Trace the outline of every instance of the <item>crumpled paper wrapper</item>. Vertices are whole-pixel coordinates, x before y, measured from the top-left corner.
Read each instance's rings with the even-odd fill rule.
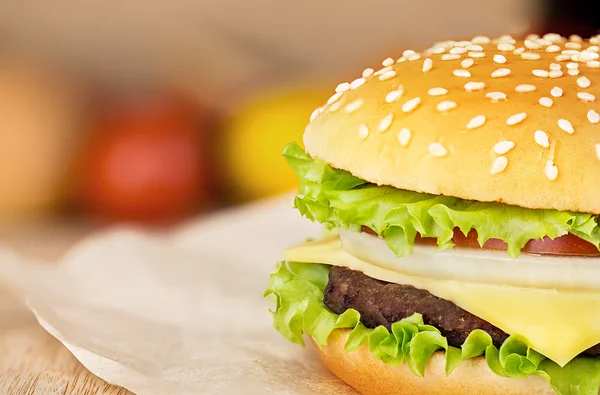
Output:
[[[114,229],[91,237],[76,245],[56,264],[27,261],[7,251],[0,252],[0,285],[21,296],[44,328],[64,344],[88,370],[109,382],[122,386],[139,395],[164,394],[312,394],[355,394],[353,390],[327,371],[309,350],[289,342],[273,329],[269,301],[262,298],[269,276],[283,249],[308,237],[318,236],[322,229],[304,220],[292,209],[289,196],[223,213],[167,234],[151,234],[133,229]]]

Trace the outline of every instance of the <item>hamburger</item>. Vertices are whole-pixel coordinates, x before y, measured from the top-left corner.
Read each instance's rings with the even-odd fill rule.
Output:
[[[265,295],[275,298],[274,327],[289,340],[298,344],[312,343],[320,359],[336,375],[363,394],[598,394],[600,385],[600,114],[596,96],[600,94],[600,35],[586,39],[549,34],[517,40],[507,35],[496,38],[477,36],[470,40],[441,42],[420,53],[407,49],[399,59],[386,58],[378,71],[368,68],[354,81],[341,83],[326,104],[314,111],[303,137],[304,148],[293,142],[282,153],[300,180],[294,206],[303,216],[326,226],[324,237],[289,248],[271,276]]]

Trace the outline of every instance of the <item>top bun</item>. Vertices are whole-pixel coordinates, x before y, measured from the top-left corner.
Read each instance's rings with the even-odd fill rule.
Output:
[[[467,41],[438,43],[421,54],[407,49],[399,60],[386,59],[381,70],[366,69],[361,78],[339,85],[327,104],[314,112],[304,135],[304,144],[309,154],[372,183],[432,194],[453,196],[469,200],[502,202],[529,208],[555,209],[600,214],[600,107],[596,99],[600,100],[600,35],[585,41],[578,36],[565,38],[555,34],[547,34],[542,37],[533,34],[520,42],[507,35],[495,39],[479,36]]]

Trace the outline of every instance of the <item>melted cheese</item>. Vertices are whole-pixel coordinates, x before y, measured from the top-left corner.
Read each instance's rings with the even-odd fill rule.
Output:
[[[509,334],[524,336],[529,342],[531,347],[562,366],[586,349],[600,342],[600,293],[592,291],[580,292],[571,290],[541,289],[427,278],[408,275],[377,266],[355,257],[343,248],[338,237],[290,248],[284,252],[285,259],[292,261],[327,264],[347,267],[364,273],[370,277],[394,283],[411,285],[421,289],[426,289],[435,296],[451,301],[465,310],[489,322]]]

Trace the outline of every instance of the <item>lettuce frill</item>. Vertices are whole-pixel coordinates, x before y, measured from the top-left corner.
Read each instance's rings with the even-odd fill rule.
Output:
[[[351,332],[345,345],[346,352],[351,352],[366,344],[376,358],[390,365],[405,363],[415,375],[423,377],[427,363],[432,354],[439,350],[445,350],[446,374],[450,373],[466,359],[483,356],[491,370],[498,375],[513,378],[522,378],[535,375],[545,378],[559,395],[597,395],[600,387],[600,358],[579,356],[562,368],[529,347],[526,340],[512,335],[498,348],[493,345],[491,337],[481,329],[471,332],[461,348],[449,346],[446,339],[437,328],[425,324],[421,315],[416,313],[391,325],[391,331],[383,327],[367,328],[360,321],[360,315],[356,310],[350,309],[340,315],[333,312],[323,303],[323,293],[328,281],[329,266],[317,264],[281,262],[271,276],[269,286],[264,296],[274,298],[276,306],[273,312],[275,328],[290,341],[304,345],[303,334],[310,336],[321,347],[326,345],[329,335],[336,329],[349,329]]]
[[[529,209],[500,203],[471,201],[453,197],[432,195],[376,185],[360,179],[346,171],[332,168],[320,159],[313,159],[297,144],[291,143],[285,149],[283,154],[291,168],[296,172],[300,182],[298,194],[295,199],[295,206],[306,218],[332,227],[359,230],[361,226],[367,226],[385,239],[389,247],[399,256],[411,254],[417,232],[424,237],[436,238],[440,249],[453,248],[452,240],[454,228],[460,229],[465,235],[472,229],[476,229],[480,246],[491,238],[503,240],[508,246],[508,255],[515,259],[529,240],[541,239],[547,236],[553,239],[566,234],[571,233],[593,244],[600,249],[600,226],[596,215],[555,210]]]

